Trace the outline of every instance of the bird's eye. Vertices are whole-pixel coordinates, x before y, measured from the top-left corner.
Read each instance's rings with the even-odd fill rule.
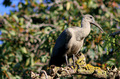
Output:
[[[92,17],[89,18],[92,19]]]

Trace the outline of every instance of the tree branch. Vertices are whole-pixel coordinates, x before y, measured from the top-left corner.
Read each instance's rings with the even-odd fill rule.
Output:
[[[96,67],[89,64],[86,64],[85,57],[82,53],[78,56],[77,57],[76,64],[73,68],[73,66],[67,67],[57,67],[53,65],[51,65],[47,71],[43,71],[45,70],[40,71],[40,74],[36,74],[33,72],[31,72],[31,78],[34,79],[51,79],[63,77],[67,76],[70,77],[73,75],[81,75],[90,76],[98,78],[107,79],[105,78],[110,79],[120,78],[120,71],[118,71],[118,69],[114,66],[113,66],[109,69],[108,67],[107,70],[104,70],[99,67]],[[41,76],[38,76],[39,75]]]
[[[37,25],[34,24],[30,25],[34,28],[40,28],[44,26],[49,26],[53,28],[57,28],[55,29],[60,30],[57,26],[55,26],[52,24],[43,24],[45,23]]]

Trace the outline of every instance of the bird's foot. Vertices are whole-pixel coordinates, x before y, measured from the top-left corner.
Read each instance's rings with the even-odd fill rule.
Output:
[[[72,67],[73,66],[68,64],[67,67],[72,68]]]

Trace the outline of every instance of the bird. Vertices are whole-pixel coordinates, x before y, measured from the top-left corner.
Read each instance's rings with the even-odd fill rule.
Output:
[[[66,63],[68,67],[69,63],[69,58],[72,58],[73,62],[73,65],[75,65],[75,55],[78,54],[78,53],[81,49],[83,46],[84,40],[89,34],[91,30],[91,24],[95,25],[96,26],[103,32],[104,32],[103,30],[98,23],[97,23],[92,15],[86,14],[85,16],[84,14],[81,22],[81,27],[75,27],[77,26],[73,27],[70,27],[66,29],[61,33],[57,39],[53,49],[51,57],[49,62],[49,66],[51,65],[60,66],[64,63]]]

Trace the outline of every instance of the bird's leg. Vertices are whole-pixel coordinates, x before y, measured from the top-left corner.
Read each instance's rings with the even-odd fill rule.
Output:
[[[75,67],[75,57],[74,53],[72,58],[73,62],[73,66]]]
[[[68,62],[68,57],[66,53],[65,58],[67,66],[69,65]]]

